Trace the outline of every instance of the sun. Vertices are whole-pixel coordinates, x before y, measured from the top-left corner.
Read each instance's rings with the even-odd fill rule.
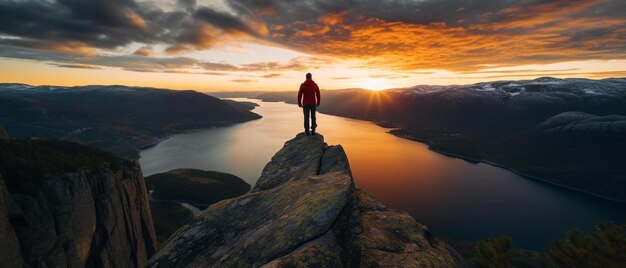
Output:
[[[382,79],[367,79],[358,83],[359,87],[369,90],[376,91],[378,91],[390,88],[389,84],[384,80]]]

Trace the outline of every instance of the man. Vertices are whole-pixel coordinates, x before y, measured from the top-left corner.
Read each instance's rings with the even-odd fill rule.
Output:
[[[306,135],[309,135],[309,114],[311,119],[311,131],[312,135],[315,135],[315,131],[317,126],[316,121],[316,109],[320,104],[320,91],[318,86],[312,79],[311,73],[306,73],[306,81],[300,85],[300,88],[298,94],[298,105],[303,108],[304,118],[304,126]]]

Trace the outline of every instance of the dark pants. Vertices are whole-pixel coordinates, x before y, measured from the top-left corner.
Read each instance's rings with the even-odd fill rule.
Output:
[[[312,130],[315,130],[317,126],[316,121],[316,105],[303,105],[304,119],[304,126],[305,130],[309,130],[309,114],[312,122],[311,127]]]

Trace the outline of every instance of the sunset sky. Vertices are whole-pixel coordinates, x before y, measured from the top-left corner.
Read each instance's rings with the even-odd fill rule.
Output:
[[[465,84],[492,80],[531,79],[543,76],[601,78],[626,76],[626,0],[509,1],[505,0],[459,1],[449,0],[322,0],[302,1],[254,0],[180,0],[176,1],[100,0],[0,0],[0,82],[61,85],[116,84],[210,91],[235,90],[295,90],[307,72],[312,72],[320,87],[325,89],[358,88],[376,89],[404,87],[422,84]]]

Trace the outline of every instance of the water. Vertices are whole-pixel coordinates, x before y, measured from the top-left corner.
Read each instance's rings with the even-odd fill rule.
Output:
[[[396,137],[387,133],[385,129],[369,122],[318,114],[318,131],[323,134],[328,144],[341,144],[347,153],[357,187],[374,194],[378,200],[391,207],[406,210],[419,221],[427,225],[436,232],[454,238],[468,240],[483,239],[501,234],[512,235],[515,246],[542,250],[551,240],[563,238],[567,230],[573,227],[591,231],[597,220],[610,219],[619,223],[626,223],[626,205],[593,197],[524,178],[504,169],[482,163],[474,164],[431,151],[424,144]],[[141,152],[140,162],[145,176],[178,168],[193,168],[226,172],[237,175],[253,185],[259,177],[264,166],[286,141],[302,131],[302,111],[295,105],[248,100],[261,104],[253,111],[263,116],[262,119],[231,126],[172,136],[153,147]]]

